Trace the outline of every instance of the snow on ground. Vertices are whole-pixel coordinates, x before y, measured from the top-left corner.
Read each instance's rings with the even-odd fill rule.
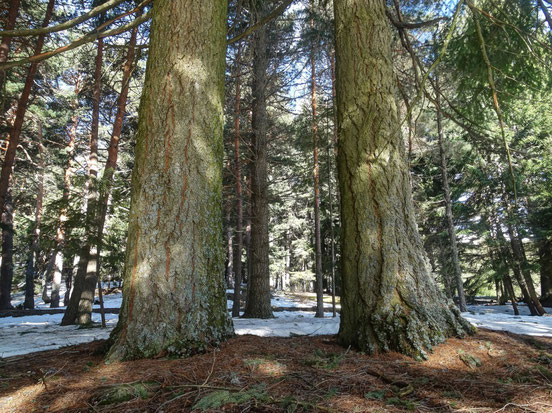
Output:
[[[50,314],[48,315],[0,318],[0,357],[7,357],[58,348],[107,338],[119,319],[117,314],[106,314],[107,328],[103,329],[98,327],[83,329],[73,326],[59,327],[63,314]],[[293,335],[328,335],[337,334],[339,327],[339,315],[333,319],[330,313],[326,313],[323,319],[313,317],[315,312],[286,310],[274,312],[275,319],[249,319],[233,318],[236,334],[241,335],[249,334],[267,337],[271,336],[286,337]],[[476,305],[468,307],[468,312],[462,314],[465,318],[478,327],[500,330],[521,334],[552,337],[552,315],[541,317],[530,317],[528,308],[520,303],[520,316],[514,316],[511,306]],[[272,299],[272,306],[287,308],[309,305],[315,305],[315,302],[298,302],[294,298],[278,292]],[[123,298],[119,293],[104,296],[104,304],[106,308],[119,308]],[[48,304],[43,303],[37,295],[37,308],[48,308]],[[100,322],[100,314],[93,313],[93,322]],[[232,308],[232,301],[227,299],[227,308]],[[95,308],[100,307],[96,303]]]
[[[529,308],[526,305],[517,303],[520,315],[515,317],[512,306],[502,305],[476,305],[468,306],[468,311],[461,315],[477,327],[487,328],[492,330],[507,331],[518,334],[552,337],[552,315],[548,314],[541,317],[530,316]],[[552,313],[552,307],[548,311]]]
[[[106,320],[107,328],[103,329],[98,327],[88,328],[80,328],[76,326],[59,326],[64,314],[47,314],[35,316],[0,318],[0,357],[8,357],[40,351],[55,349],[67,346],[84,343],[100,339],[106,339],[117,322],[118,314],[106,314]],[[93,314],[93,321],[100,323],[100,314]]]

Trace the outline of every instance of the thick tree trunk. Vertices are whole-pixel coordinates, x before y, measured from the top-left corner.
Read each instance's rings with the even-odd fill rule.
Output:
[[[415,357],[424,357],[427,351],[450,336],[463,336],[473,328],[462,318],[453,303],[447,300],[438,288],[430,272],[416,224],[403,141],[401,137],[394,88],[395,84],[391,58],[391,34],[385,14],[384,3],[378,0],[334,0],[336,26],[337,106],[339,138],[338,168],[341,198],[342,250],[342,306],[339,342],[345,345],[351,345],[370,353],[393,350]]]
[[[459,309],[463,312],[467,311],[466,300],[463,286],[462,273],[460,266],[456,235],[453,218],[451,195],[448,178],[447,162],[442,125],[442,115],[440,109],[439,79],[437,78],[435,82],[437,87],[436,99],[437,101],[437,116],[438,142],[440,157],[440,163],[444,196],[445,200],[445,209],[447,224],[447,229],[451,252],[451,258],[453,265],[454,274],[459,302]]]
[[[237,214],[235,252],[234,257],[234,291],[232,313],[232,317],[239,317],[240,313],[241,299],[242,269],[243,233],[243,201],[242,174],[242,169],[240,145],[241,136],[240,135],[240,118],[241,110],[240,106],[241,100],[241,47],[239,47],[236,56],[236,64],[237,70],[235,82],[236,82],[234,116],[234,125],[235,133],[234,146],[235,168]]]
[[[85,227],[86,235],[80,254],[80,258],[69,303],[60,325],[68,325],[76,323],[80,325],[86,325],[91,323],[91,317],[96,285],[97,257],[98,259],[96,223],[99,193],[98,192],[98,142],[101,90],[101,75],[103,60],[103,39],[99,39],[97,45],[97,52],[95,62],[93,101],[90,140],[89,145],[90,149],[88,163],[88,186]]]
[[[315,246],[315,277],[317,304],[317,309],[315,313],[315,317],[324,318],[323,287],[322,260],[321,239],[320,216],[320,197],[319,174],[319,141],[317,112],[316,89],[316,71],[314,46],[311,46],[310,58],[311,62],[311,97],[312,119],[313,149],[313,174],[314,196],[314,224]],[[311,29],[314,29],[314,23],[311,18]],[[313,1],[310,1],[311,12],[315,12],[312,9]]]
[[[251,202],[252,207],[251,228],[251,273],[248,280],[248,286],[247,301],[243,317],[252,318],[269,318],[273,317],[271,306],[269,263],[268,210],[267,148],[267,127],[266,88],[268,63],[267,50],[267,28],[265,24],[252,35],[253,63],[253,75],[252,94],[253,98],[252,111],[252,153],[253,157],[251,183],[252,187]],[[252,23],[254,24],[262,19],[264,7],[262,0],[256,0],[252,9]]]
[[[0,211],[3,211],[6,195],[9,187],[10,179],[16,155],[16,151],[18,146],[32,87],[33,87],[35,75],[38,67],[38,63],[32,63],[29,68],[25,81],[23,90],[19,99],[14,123],[9,134],[8,147],[6,151],[0,175]],[[49,0],[42,26],[45,27],[49,24],[53,11],[55,0]],[[44,45],[45,35],[38,36],[34,50],[35,55],[40,54]]]
[[[546,240],[544,239],[539,242],[539,257],[540,269],[541,291],[541,303],[545,306],[552,307],[552,240]]]
[[[204,350],[208,344],[216,344],[233,334],[232,324],[227,312],[223,278],[224,260],[222,213],[223,102],[226,36],[226,1],[159,0],[154,3],[149,54],[145,84],[140,107],[135,163],[132,181],[132,195],[121,313],[118,325],[111,336],[114,341],[108,359],[132,359],[165,354],[185,355]]]
[[[0,271],[0,310],[12,309],[11,300],[11,294],[13,275],[13,209],[11,193],[9,191],[6,198],[4,211],[1,216],[1,221],[4,227],[2,230],[2,249]]]

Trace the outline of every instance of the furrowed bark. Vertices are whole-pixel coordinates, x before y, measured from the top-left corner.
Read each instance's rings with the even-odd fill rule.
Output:
[[[140,107],[135,162],[132,180],[132,194],[123,288],[123,301],[118,325],[111,338],[114,343],[108,356],[109,360],[134,359],[166,354],[186,355],[205,350],[206,346],[216,344],[232,335],[233,329],[226,309],[222,213],[223,101],[226,33],[226,1],[155,0],[152,11],[153,19],[145,84]]]
[[[342,306],[339,342],[371,353],[392,350],[415,357],[425,357],[427,351],[450,336],[462,336],[473,330],[468,322],[463,319],[452,302],[447,300],[438,288],[430,272],[416,224],[404,146],[400,132],[395,96],[395,84],[391,58],[391,33],[382,2],[378,0],[334,0],[334,11],[336,26],[336,81],[339,142],[338,167],[341,198],[342,248]]]

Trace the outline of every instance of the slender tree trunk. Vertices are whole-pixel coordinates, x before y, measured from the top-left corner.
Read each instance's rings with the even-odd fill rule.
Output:
[[[20,0],[10,0],[9,4],[8,17],[7,21],[3,29],[6,30],[13,30],[15,26],[20,4]],[[0,43],[0,63],[3,63],[7,61],[9,55],[12,38],[7,36],[2,38],[2,40]],[[2,97],[0,104],[0,111],[3,113],[6,101],[5,90],[4,88],[6,79],[6,73],[2,70],[0,70],[0,93]]]
[[[316,291],[317,303],[315,317],[324,318],[323,285],[322,262],[320,215],[320,198],[319,175],[319,140],[317,111],[316,88],[316,74],[315,53],[314,46],[311,46],[310,56],[311,64],[311,97],[312,119],[313,149],[313,173],[314,195],[314,224],[315,246],[315,269]],[[311,17],[310,25],[312,31],[314,28],[314,22]],[[314,12],[312,0],[310,2],[311,12]]]
[[[9,187],[10,179],[15,159],[17,147],[19,143],[28,103],[38,65],[38,63],[32,63],[29,68],[25,81],[24,87],[18,102],[14,123],[9,134],[8,147],[6,151],[5,156],[0,175],[0,211],[3,210],[6,195]],[[42,26],[45,27],[49,24],[53,11],[55,0],[49,0]],[[45,35],[38,36],[34,50],[34,54],[40,54],[44,45]]]
[[[336,283],[335,268],[336,264],[335,249],[335,237],[333,217],[333,202],[332,179],[332,162],[330,150],[330,142],[328,142],[327,150],[328,168],[328,188],[329,208],[330,230],[331,256],[331,283],[332,287],[331,291],[332,295],[332,317],[336,317]]]
[[[404,145],[401,135],[395,97],[395,81],[391,60],[391,31],[385,14],[384,3],[378,0],[334,0],[336,30],[336,78],[339,142],[338,167],[341,198],[342,250],[342,273],[341,320],[338,338],[343,345],[351,345],[371,353],[390,350],[417,357],[425,357],[427,349],[451,336],[461,336],[473,330],[470,324],[461,317],[455,305],[444,297],[430,273],[421,238],[416,225]]]
[[[458,295],[459,303],[458,303],[460,311],[464,312],[467,311],[466,300],[463,286],[462,273],[460,266],[456,235],[453,218],[451,195],[448,178],[447,163],[447,158],[442,127],[442,115],[440,109],[440,95],[438,89],[436,94],[437,106],[437,116],[438,142],[440,157],[440,163],[445,204],[445,208],[447,223],[447,228],[451,252],[451,256]],[[437,76],[435,81],[437,88],[439,88],[439,80]]]
[[[267,48],[267,28],[265,24],[252,35],[253,63],[253,75],[252,93],[253,97],[252,110],[252,154],[253,158],[251,182],[252,187],[251,202],[252,206],[251,229],[251,273],[248,280],[248,298],[243,317],[252,318],[269,318],[273,317],[271,305],[270,288],[269,258],[268,215],[267,145],[267,127],[266,88],[268,63]],[[254,24],[262,19],[264,9],[263,0],[256,0],[252,8],[252,23]]]
[[[537,0],[537,2],[541,10],[544,15],[547,22],[550,30],[552,30],[552,15],[545,4],[544,4],[543,0]]]
[[[74,256],[71,254],[64,253],[63,276],[65,280],[66,290],[64,297],[63,306],[67,306],[69,302],[73,279],[73,266]]]
[[[0,269],[0,310],[10,309],[14,307],[11,304],[11,294],[13,275],[13,207],[11,194],[9,190],[6,199],[5,207],[1,217],[1,220],[4,227],[2,230],[2,253]]]
[[[118,325],[111,336],[114,341],[108,359],[134,359],[165,354],[188,355],[220,342],[232,334],[232,324],[226,309],[226,298],[223,279],[224,263],[222,212],[223,112],[227,3],[214,0],[193,1],[187,0],[162,0],[154,2],[149,55],[141,104],[133,175],[129,232],[123,289],[123,301]]]
[[[229,196],[226,205],[226,245],[227,249],[226,258],[226,267],[225,272],[226,286],[228,287],[234,284],[234,273],[233,242],[233,237],[231,221],[232,203],[231,196]]]
[[[539,257],[540,269],[541,291],[541,303],[545,306],[552,307],[552,240],[543,239],[539,243],[539,251],[538,249]]]
[[[97,257],[97,246],[96,217],[98,205],[98,143],[101,90],[101,76],[103,60],[103,39],[98,39],[95,66],[90,140],[89,145],[90,149],[88,163],[88,185],[85,228],[86,234],[84,242],[80,252],[80,258],[69,303],[63,318],[61,325],[68,325],[76,323],[80,325],[86,325],[91,323],[91,317],[96,285]]]
[[[236,190],[237,214],[236,241],[236,248],[234,258],[234,291],[232,313],[232,317],[239,317],[240,313],[241,297],[242,271],[243,230],[243,203],[242,170],[240,144],[240,116],[241,110],[240,106],[241,100],[241,45],[238,49],[236,57],[236,67],[238,68],[235,80],[236,84],[234,112],[234,127],[235,131],[234,148],[235,168]]]
[[[546,313],[538,298],[531,275],[530,271],[528,267],[529,265],[525,256],[521,242],[521,241],[510,220],[507,220],[506,225],[513,254],[513,260],[516,266],[519,270],[527,288],[528,297],[532,302],[539,315],[542,315]]]

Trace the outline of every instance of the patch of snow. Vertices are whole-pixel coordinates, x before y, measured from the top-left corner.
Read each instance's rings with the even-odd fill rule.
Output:
[[[534,336],[539,336],[552,337],[552,315],[548,314],[540,317],[536,316],[530,316],[530,312],[526,305],[518,304],[520,315],[515,317],[511,306],[503,305],[480,305],[468,306],[468,312],[462,313],[462,316],[473,324],[474,326],[484,328],[501,331],[508,331],[513,333]]]

